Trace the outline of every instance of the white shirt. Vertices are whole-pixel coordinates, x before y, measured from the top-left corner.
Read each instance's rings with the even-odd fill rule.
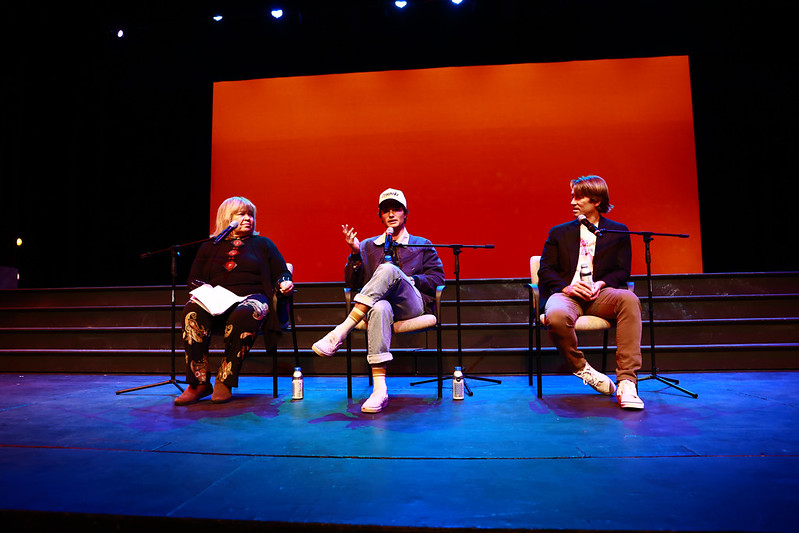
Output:
[[[400,232],[392,237],[394,241],[399,244],[409,244],[409,234],[404,226],[400,231]],[[375,245],[381,246],[384,244],[386,236],[385,232],[377,237],[374,242]]]
[[[597,238],[595,234],[591,233],[587,227],[580,225],[580,242],[579,255],[574,276],[573,277],[571,284],[574,284],[580,280],[580,272],[582,264],[587,264],[591,272],[593,272],[593,259],[595,254],[596,242]]]

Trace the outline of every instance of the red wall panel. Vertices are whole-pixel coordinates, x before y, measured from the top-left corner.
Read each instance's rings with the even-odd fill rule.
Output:
[[[549,227],[571,219],[568,181],[583,174],[599,174],[608,181],[614,209],[609,217],[627,224],[631,230],[691,234],[689,239],[656,238],[652,244],[653,273],[702,272],[701,243],[689,69],[687,57],[650,58],[393,71],[223,82],[214,85],[211,214],[222,200],[235,194],[248,197],[258,206],[258,230],[275,241],[287,259],[295,264],[297,281],[340,281],[348,249],[341,234],[341,224],[355,225],[361,237],[376,235],[382,228],[376,215],[378,194],[387,187],[402,188],[409,201],[408,231],[430,238],[434,243],[495,244],[494,250],[468,250],[461,255],[461,278],[526,277],[530,255],[540,253]],[[645,273],[642,238],[633,236],[633,274]],[[454,277],[452,252],[441,250],[448,278]]]

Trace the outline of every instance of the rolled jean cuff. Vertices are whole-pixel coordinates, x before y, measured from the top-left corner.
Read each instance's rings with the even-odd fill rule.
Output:
[[[370,365],[374,365],[384,363],[393,360],[393,355],[389,352],[383,352],[385,353],[371,354],[367,354],[367,360]]]
[[[362,293],[357,293],[353,298],[353,302],[360,303],[369,307],[373,307],[376,302],[372,300],[366,296]]]

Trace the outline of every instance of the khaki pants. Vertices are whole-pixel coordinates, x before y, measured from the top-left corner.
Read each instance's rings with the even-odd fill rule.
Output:
[[[642,333],[641,306],[639,299],[633,292],[625,289],[603,288],[595,300],[588,302],[569,297],[562,293],[553,294],[546,303],[545,312],[549,334],[558,351],[566,360],[573,372],[581,369],[585,364],[584,353],[578,349],[576,333],[574,327],[577,318],[584,314],[596,316],[616,322],[616,371],[617,383],[625,378],[637,383],[637,372],[641,366],[641,337]]]

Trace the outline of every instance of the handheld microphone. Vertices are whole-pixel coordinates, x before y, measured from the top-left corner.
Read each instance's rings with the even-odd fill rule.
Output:
[[[577,217],[579,222],[583,225],[588,228],[589,231],[598,237],[602,237],[603,235],[602,231],[596,226],[589,221],[585,215],[581,214]]]
[[[213,240],[213,245],[217,245],[227,237],[233,230],[239,226],[239,222],[235,220],[230,223],[230,225],[218,234]]]
[[[384,258],[387,263],[392,261],[391,253],[391,249],[393,245],[393,238],[394,228],[388,227],[386,231],[384,245]]]

